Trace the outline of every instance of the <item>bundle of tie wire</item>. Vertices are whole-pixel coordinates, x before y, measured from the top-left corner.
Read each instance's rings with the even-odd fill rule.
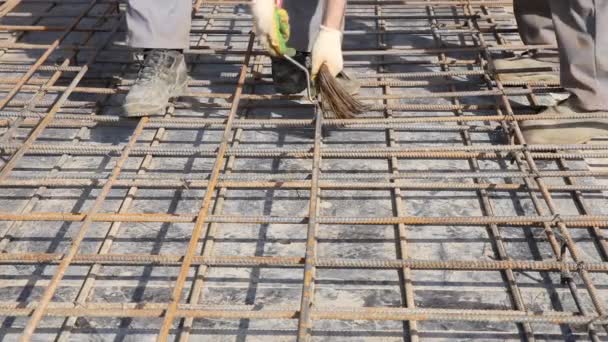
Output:
[[[324,113],[330,112],[334,114],[334,116],[340,119],[348,119],[353,118],[357,115],[361,114],[367,110],[367,107],[358,100],[351,94],[344,89],[344,88],[331,73],[325,64],[321,66],[316,77],[316,84],[318,93],[321,98],[321,105]]]

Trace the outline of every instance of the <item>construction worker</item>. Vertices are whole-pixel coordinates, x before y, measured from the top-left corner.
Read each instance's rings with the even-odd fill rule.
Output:
[[[593,137],[608,136],[608,113],[602,117],[601,112],[608,112],[608,0],[514,0],[514,8],[520,34],[524,43],[528,45],[558,45],[561,84],[570,94],[569,98],[560,102],[556,105],[541,110],[540,114],[572,115],[594,113],[599,113],[600,118],[583,118],[539,120],[522,121],[520,125],[526,143],[539,144],[575,144],[589,142]],[[549,60],[544,59],[546,51],[532,51],[524,55],[508,60],[495,60],[495,69],[554,67]],[[544,77],[537,73],[520,76],[523,81],[536,81]]]
[[[254,18],[256,33],[271,56],[273,81],[277,91],[284,94],[290,94],[299,93],[307,87],[305,73],[289,61],[280,56],[286,52],[277,45],[278,35],[283,34],[287,41],[287,46],[296,50],[294,59],[302,65],[306,65],[307,56],[311,55],[312,73],[313,80],[322,64],[326,64],[334,77],[351,93],[356,93],[359,87],[358,83],[343,71],[342,38],[342,32],[344,25],[344,17],[347,0],[286,0],[282,1],[272,0],[253,0],[252,11]],[[289,17],[290,30],[285,31],[277,28],[274,22],[275,7],[277,3],[285,9]]]
[[[128,34],[127,39],[130,47],[144,50],[144,61],[134,84],[127,95],[123,104],[123,114],[130,117],[154,114],[162,114],[170,98],[178,95],[186,89],[188,77],[183,51],[189,47],[189,35],[191,20],[191,0],[128,0],[127,19]],[[312,50],[312,72],[314,76],[322,64],[326,64],[331,72],[352,94],[358,90],[358,84],[343,73],[342,38],[346,0],[285,0],[283,6],[289,14],[292,34],[287,43],[291,47],[297,50],[294,59],[304,65],[307,57]],[[272,74],[277,91],[286,94],[299,93],[307,87],[305,73],[284,59],[275,51],[269,48],[268,42],[276,33],[274,23],[275,0],[255,0],[252,5],[257,35],[267,48],[272,57]]]

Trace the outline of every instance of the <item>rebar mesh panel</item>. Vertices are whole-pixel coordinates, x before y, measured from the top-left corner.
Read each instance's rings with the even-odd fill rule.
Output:
[[[246,1],[195,1],[190,48],[186,53],[191,76],[188,93],[172,101],[164,115],[133,119],[120,117],[120,105],[137,74],[140,56],[125,47],[124,4],[113,1],[10,1],[1,4],[0,93],[0,340],[238,340],[317,341],[378,340],[606,340],[608,249],[604,235],[608,223],[607,140],[588,145],[531,145],[522,140],[519,122],[533,119],[535,106],[551,104],[567,95],[558,83],[499,81],[491,62],[530,49],[519,40],[510,0],[349,1],[344,42],[345,65],[363,85],[359,97],[371,110],[356,119],[340,120],[322,112],[302,95],[285,96],[274,93],[269,59],[254,38]]]

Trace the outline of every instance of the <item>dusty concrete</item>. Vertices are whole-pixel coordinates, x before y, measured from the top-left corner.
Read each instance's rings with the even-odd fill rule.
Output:
[[[299,307],[302,277],[301,269],[212,267],[206,275],[202,304]],[[423,308],[480,309],[513,309],[505,278],[498,272],[440,271],[412,271],[416,306]],[[402,305],[400,272],[392,270],[321,270],[316,275],[315,307],[398,307]],[[307,225],[221,224],[215,236],[214,255],[262,256],[304,256]],[[87,302],[168,302],[178,267],[106,266],[102,267]],[[410,257],[427,260],[496,260],[491,239],[486,227],[448,226],[418,226],[406,228]],[[318,232],[318,257],[373,259],[397,259],[397,232],[394,226],[345,226],[321,225]],[[192,224],[122,223],[110,253],[155,254],[183,254],[193,228]],[[193,340],[232,341],[295,341],[297,320],[220,320],[196,319],[193,331]],[[307,216],[309,192],[305,190],[229,190],[227,194],[223,214],[290,216]],[[34,252],[59,253],[67,248],[80,223],[23,222],[12,228],[2,251],[7,253]],[[484,216],[476,191],[404,191],[403,207],[408,216]],[[321,216],[394,216],[395,207],[391,191],[352,190],[344,191],[325,190],[321,194]],[[122,319],[80,318],[70,341],[153,341],[162,319]],[[315,321],[313,334],[316,341],[393,341],[406,339],[408,329],[400,322],[362,321]],[[522,340],[515,323],[419,322],[419,336],[425,341]],[[567,287],[560,283],[559,273],[516,272],[517,282],[528,310],[577,311]],[[36,301],[56,268],[48,265],[0,265],[0,301]],[[203,190],[181,188],[172,190],[139,189],[128,212],[196,214],[200,207]],[[551,260],[555,259],[541,228],[499,227],[510,258],[524,260]],[[125,145],[133,128],[98,126],[88,130],[47,128],[37,143],[68,144],[81,132],[81,144],[94,146]],[[255,148],[309,148],[312,144],[312,128],[286,129],[243,129],[239,146]],[[47,188],[31,210],[35,212],[86,212],[99,192],[98,188]],[[309,175],[311,159],[265,159],[237,158],[232,173],[242,175],[289,174]],[[386,147],[386,129],[334,129],[325,132],[324,146],[340,148]],[[146,173],[153,176],[206,176],[212,168],[214,158],[172,158],[154,158]],[[190,58],[193,80],[213,79],[238,72],[241,55],[191,54]],[[167,129],[161,147],[216,147],[220,142],[221,128],[198,130]],[[400,146],[457,146],[465,144],[459,132],[414,132],[410,129],[395,129],[394,136]],[[386,174],[389,170],[389,160],[325,159],[322,164],[322,174]],[[227,117],[226,100],[202,97],[178,99],[174,115],[178,117]],[[117,158],[109,156],[70,156],[60,169],[61,174],[84,176],[109,174]],[[526,192],[488,192],[495,209],[495,215],[534,215],[534,208]],[[468,160],[430,160],[400,159],[399,172],[471,171]],[[61,156],[25,156],[11,175],[17,178],[47,175]],[[587,340],[585,328],[533,324],[537,341]],[[71,265],[53,300],[72,303],[76,297],[88,267]],[[238,115],[253,118],[310,118],[311,109],[305,107],[240,109]],[[36,189],[1,188],[0,203],[3,212],[19,211],[27,204]],[[126,55],[102,53],[90,74],[106,73],[131,79],[136,66],[108,62]],[[416,35],[388,35],[388,44],[394,48],[420,48],[437,46],[430,34]],[[603,261],[588,230],[575,229],[571,232],[586,261]],[[122,97],[81,94],[70,96],[71,101],[100,101],[96,114],[114,115]],[[79,252],[94,253],[102,241],[110,224],[94,223]],[[245,49],[247,35],[211,34],[201,45],[229,45],[235,49]],[[377,49],[375,38],[346,32],[345,49]],[[15,341],[27,320],[4,318],[0,340]],[[589,192],[583,194],[593,215],[608,215],[605,193]],[[346,65],[357,74],[376,74],[371,57],[349,56]],[[37,331],[36,340],[51,340],[57,333],[62,319],[45,318]],[[392,93],[408,95],[450,91],[446,85],[390,88]],[[418,72],[441,71],[436,64],[393,64],[384,72]],[[569,193],[559,193],[553,196],[561,214],[580,214]],[[483,90],[485,86],[477,76],[455,77],[457,90]],[[518,170],[508,159],[479,161],[482,171]],[[388,20],[388,29],[429,28],[429,20]],[[105,202],[102,212],[116,212],[127,190],[114,188]],[[0,65],[19,58],[28,66],[37,55],[10,50],[0,58]],[[501,144],[498,134],[472,132],[473,145]],[[249,29],[249,21],[215,20],[212,29]],[[346,31],[374,30],[373,20],[349,18]],[[397,101],[403,104],[451,104],[450,98],[406,98]],[[386,58],[392,61],[437,61],[437,55],[423,56],[405,54]],[[394,111],[394,116],[421,116],[450,115],[451,111]],[[603,301],[608,297],[608,275],[592,274]],[[220,84],[209,87],[195,87],[191,90],[233,94],[235,85]],[[390,14],[425,15],[425,8],[385,7]],[[446,44],[474,45],[469,34],[444,36]],[[32,33],[22,37],[22,42],[43,42],[53,38],[53,33]],[[495,97],[470,96],[460,99],[467,104],[495,104]],[[126,175],[133,173],[142,158],[130,157],[124,169]],[[247,93],[272,94],[269,84],[246,88]],[[373,15],[372,6],[352,7],[350,15]],[[57,6],[51,13],[78,13],[78,5]],[[149,145],[155,130],[148,129],[138,141],[138,145]],[[462,8],[437,7],[437,14],[462,14]],[[221,14],[244,13],[244,7],[218,7]],[[24,141],[31,129],[19,128],[11,141]],[[587,170],[589,165],[581,161],[567,162],[570,170]],[[381,87],[365,87],[361,96],[381,95]],[[44,9],[42,3],[19,6],[20,12]],[[46,18],[40,23],[62,25],[70,18]],[[449,58],[476,59],[474,53],[448,53]],[[588,184],[607,184],[606,179],[586,178],[578,179]],[[514,22],[510,18],[499,20],[499,27],[512,29]],[[65,108],[61,113],[90,113],[86,108]],[[559,167],[552,162],[541,162],[542,170],[555,170]],[[520,42],[512,31],[502,35],[515,45]],[[521,179],[492,178],[487,181],[522,183]],[[592,169],[605,169],[605,161],[590,161]],[[100,86],[100,81],[91,76],[81,83]],[[580,291],[586,308],[592,310],[586,291]],[[198,18],[192,27],[203,28],[208,20]],[[0,230],[4,235],[12,222],[0,222]],[[498,126],[497,122],[474,122],[470,124]],[[264,72],[269,74],[268,59],[262,58]],[[540,101],[553,102],[550,95],[539,95]],[[470,179],[451,179],[446,181],[471,183]],[[202,14],[210,13],[212,6],[204,5]],[[492,13],[505,13],[503,8],[492,8]],[[31,94],[19,94],[18,99],[30,99]],[[579,276],[574,277],[580,289],[584,288]],[[564,185],[561,178],[546,180]],[[489,43],[496,43],[491,35],[485,36]],[[202,37],[193,33],[193,44]],[[512,98],[527,105],[526,98]],[[61,60],[59,54],[53,54],[53,61]]]

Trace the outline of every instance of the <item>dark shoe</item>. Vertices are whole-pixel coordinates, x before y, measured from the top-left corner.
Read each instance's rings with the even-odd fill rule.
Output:
[[[598,118],[581,118],[530,120],[523,121],[519,124],[527,144],[580,144],[585,143],[594,138],[608,136],[608,113],[602,113],[606,116]],[[564,100],[557,105],[545,108],[539,114],[572,116],[578,114],[601,113],[582,110],[573,105],[570,100]]]
[[[283,58],[277,57],[271,57],[272,63],[272,76],[276,92],[286,95],[296,94],[301,92],[307,88],[306,74],[300,69],[289,61]],[[306,59],[309,54],[305,52],[297,52],[293,59],[302,65],[306,67]]]
[[[172,50],[154,49],[149,51],[146,55],[144,62],[139,72],[136,80],[126,97],[122,107],[124,115],[128,117],[139,117],[143,116],[164,114],[167,105],[170,99],[183,93],[187,88],[188,77],[187,70],[183,53],[176,50]]]

